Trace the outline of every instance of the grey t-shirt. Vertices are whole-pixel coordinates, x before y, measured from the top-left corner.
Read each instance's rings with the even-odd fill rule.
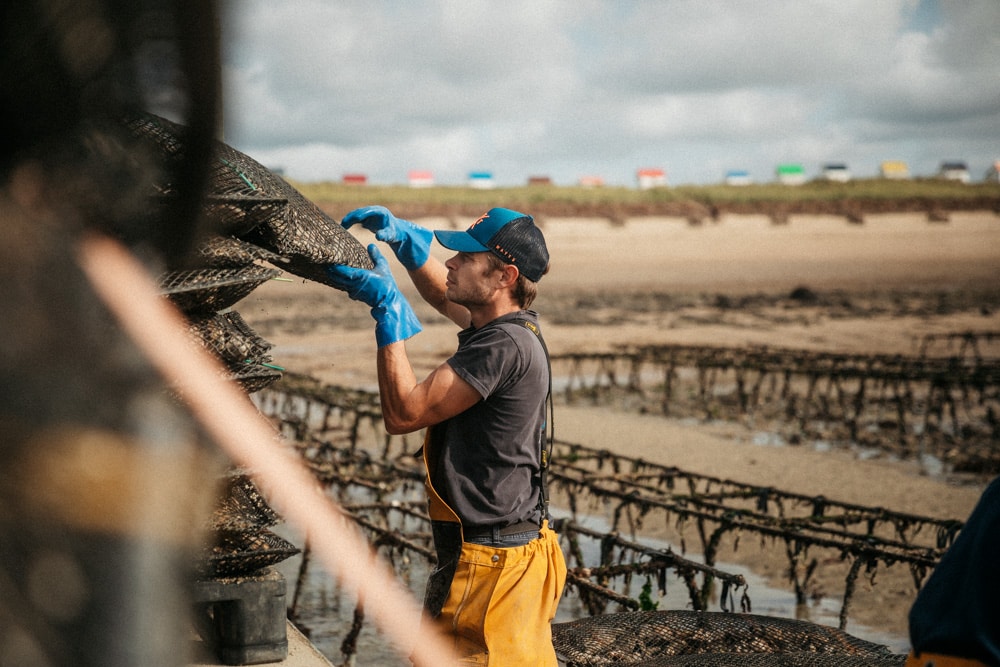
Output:
[[[538,521],[540,449],[545,423],[545,404],[549,383],[549,371],[544,349],[538,337],[519,320],[526,320],[537,326],[537,314],[529,309],[499,317],[479,329],[468,328],[459,333],[459,347],[447,363],[484,398],[462,413],[431,428],[430,453],[434,470],[432,481],[436,490],[460,517],[464,526],[509,525],[525,520]]]

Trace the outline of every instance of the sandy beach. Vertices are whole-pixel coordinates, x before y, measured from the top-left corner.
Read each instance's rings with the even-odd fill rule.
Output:
[[[551,271],[542,281],[536,305],[552,353],[609,351],[623,344],[675,343],[726,346],[767,345],[785,348],[865,354],[913,354],[920,340],[929,334],[1000,331],[1000,217],[985,213],[953,213],[947,223],[931,222],[919,214],[873,214],[857,225],[837,217],[794,217],[780,226],[761,216],[733,216],[697,226],[672,218],[629,219],[621,226],[597,219],[541,219],[552,257]],[[750,430],[739,424],[704,423],[617,411],[609,407],[559,405],[555,420],[558,438],[704,474],[930,517],[965,519],[988,480],[974,476],[930,475],[916,463],[876,457],[864,461],[846,449],[757,445]],[[327,287],[290,276],[261,286],[235,307],[270,344],[273,363],[331,384],[372,389],[375,385],[373,325],[366,307]],[[852,620],[904,637],[913,591],[911,576],[901,566],[881,574],[875,586],[862,586],[852,608]],[[406,344],[418,376],[442,362],[455,346],[455,328],[417,299],[402,270],[394,264],[400,283],[424,325],[424,331]],[[783,582],[786,556],[743,546],[724,559],[743,563],[770,580]],[[816,594],[836,597],[844,575],[831,565],[828,576],[818,578]],[[793,301],[787,297],[796,288],[806,288],[815,300]],[[452,227],[446,219],[417,220],[427,227]],[[365,245],[373,239],[363,229],[356,235]],[[445,259],[448,252],[435,245],[434,254]],[[996,355],[996,341],[986,354]]]

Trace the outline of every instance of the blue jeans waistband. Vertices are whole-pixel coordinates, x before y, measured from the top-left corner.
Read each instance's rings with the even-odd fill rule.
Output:
[[[539,537],[540,526],[534,522],[525,521],[504,527],[497,526],[463,529],[464,542],[499,547],[506,547],[521,546]]]

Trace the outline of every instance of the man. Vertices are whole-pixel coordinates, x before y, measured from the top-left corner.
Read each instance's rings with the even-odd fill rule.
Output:
[[[909,630],[912,649],[906,663],[907,667],[983,667],[1000,664],[1000,531],[1000,478],[996,478],[987,487],[953,544],[944,555],[918,594],[909,614]]]
[[[535,312],[528,309],[535,297],[538,280],[548,271],[549,257],[542,233],[529,215],[502,208],[493,208],[464,231],[429,231],[376,206],[354,210],[341,221],[344,227],[360,224],[390,245],[423,299],[461,328],[457,352],[418,383],[403,342],[421,330],[420,324],[392,278],[388,265],[374,244],[369,246],[373,271],[333,265],[329,274],[354,299],[367,303],[376,322],[377,372],[385,428],[393,435],[427,429],[423,451],[427,472],[426,486],[438,565],[429,578],[424,605],[441,630],[450,634],[463,665],[557,665],[549,628],[565,583],[566,565],[555,533],[549,528],[544,481],[547,423],[546,406],[551,386],[548,359]],[[429,253],[434,238],[456,254],[443,264]]]

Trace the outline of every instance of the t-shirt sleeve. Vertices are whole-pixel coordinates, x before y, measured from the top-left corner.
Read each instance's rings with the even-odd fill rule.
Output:
[[[520,350],[509,333],[501,327],[489,327],[477,333],[449,359],[448,363],[459,376],[468,383],[485,399],[504,385],[505,381],[515,375],[522,362]]]

